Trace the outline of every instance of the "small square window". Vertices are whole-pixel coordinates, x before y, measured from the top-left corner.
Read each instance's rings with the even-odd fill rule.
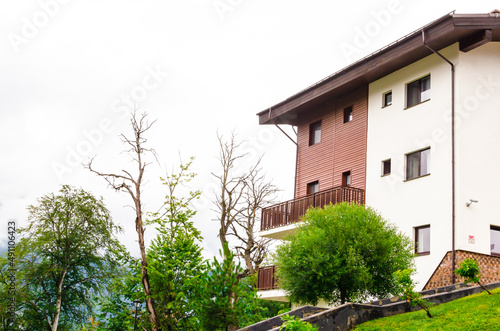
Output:
[[[418,255],[425,255],[430,254],[430,225],[425,225],[427,226],[415,227],[415,253]]]
[[[390,91],[383,94],[383,107],[386,107],[392,105],[392,91]]]
[[[309,131],[309,146],[314,145],[320,142],[321,140],[321,121],[320,121],[310,124]]]
[[[391,159],[386,160],[382,161],[382,176],[390,175],[391,171]]]
[[[349,171],[342,173],[342,186],[350,186],[351,184],[351,172]]]
[[[408,180],[426,175],[430,173],[430,148],[429,148],[409,154],[406,155],[406,180]]]
[[[411,107],[418,104],[430,99],[430,75],[422,78],[411,83],[407,84],[407,108]]]
[[[308,183],[307,186],[307,195],[317,193],[319,190],[319,181],[313,181],[315,182]]]
[[[344,123],[347,123],[353,120],[353,107],[351,106],[344,109]]]
[[[500,256],[500,227],[494,226],[490,226],[490,249],[491,255]]]

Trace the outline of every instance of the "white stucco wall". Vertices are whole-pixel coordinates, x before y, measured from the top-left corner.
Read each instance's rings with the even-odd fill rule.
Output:
[[[414,227],[430,224],[430,255],[415,257],[417,272],[415,279],[418,283],[417,290],[423,287],[447,252],[451,249],[451,124],[444,119],[451,106],[451,75],[450,66],[435,54],[427,57],[378,80],[369,85],[366,196],[366,204],[378,210],[386,219],[395,224],[414,241]],[[405,182],[405,154],[425,148],[431,147],[430,166],[430,175]],[[405,110],[406,84],[427,75],[431,74],[431,99]],[[458,45],[454,44],[440,52],[452,61],[456,61],[458,56]],[[391,159],[391,175],[382,177],[382,160]],[[392,89],[392,105],[382,108],[383,94]]]
[[[490,254],[490,225],[500,226],[500,193],[498,189],[500,185],[500,42],[491,42],[469,52],[459,54],[459,64],[457,70],[456,142],[457,186],[457,248],[486,254]],[[479,201],[466,208],[466,202],[471,198]],[[469,236],[473,236],[473,240],[469,241]]]

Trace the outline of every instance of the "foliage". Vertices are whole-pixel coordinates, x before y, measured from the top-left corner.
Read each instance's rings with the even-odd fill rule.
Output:
[[[455,270],[456,274],[464,278],[464,282],[467,283],[473,282],[479,285],[489,294],[491,294],[480,282],[480,276],[481,278],[480,269],[476,260],[472,259],[465,259],[459,266],[459,268]]]
[[[277,249],[275,257],[281,288],[287,291],[290,299],[294,302],[316,305],[320,298],[331,303],[359,302],[370,297],[385,297],[397,291],[397,285],[392,274],[397,270],[410,268],[413,258],[412,245],[409,239],[397,230],[395,226],[389,224],[373,209],[356,204],[341,203],[334,205],[329,205],[324,208],[310,208],[303,218],[304,224]]]
[[[284,325],[280,326],[279,330],[294,331],[317,331],[318,327],[314,326],[307,322],[303,321],[298,317],[291,316],[287,314],[281,317],[282,321],[284,321]]]
[[[223,262],[219,262],[215,257],[211,263],[207,262],[207,269],[201,281],[199,291],[199,295],[197,303],[196,312],[203,330],[217,330],[236,329],[239,325],[239,321],[245,316],[245,309],[248,303],[245,297],[255,298],[254,291],[252,284],[245,280],[241,281],[237,278],[237,274],[242,270],[240,264],[236,264],[234,255],[225,243],[224,247],[224,251],[219,251]]]
[[[396,279],[401,288],[405,300],[410,303],[410,305],[414,306],[418,305],[419,306],[426,311],[428,318],[433,318],[429,310],[432,305],[428,300],[422,298],[421,293],[414,291],[415,285],[411,277],[414,272],[412,269],[405,269],[403,270],[399,270],[394,273]]]
[[[110,280],[117,274],[120,261],[125,251],[114,235],[121,229],[113,223],[102,199],[97,199],[88,192],[63,185],[58,195],[50,194],[39,199],[37,205],[29,206],[28,226],[20,231],[21,237],[16,247],[17,310],[19,327],[25,330],[73,330],[93,314],[92,298],[98,293],[104,291]],[[0,259],[1,277],[5,275],[5,259]]]
[[[142,288],[140,282],[140,261],[129,257],[123,261],[121,277],[115,277],[107,292],[102,294],[96,299],[95,303],[99,308],[99,312],[96,317],[97,327],[96,331],[116,331],[127,330],[133,327],[134,323],[134,307],[133,300],[139,298],[143,298]]]
[[[356,327],[356,330],[363,331],[403,330],[408,331],[433,330],[498,330],[498,325],[500,325],[500,315],[498,309],[500,306],[500,295],[487,295],[485,292],[474,295],[472,295],[449,302],[434,306],[433,311],[433,319],[423,318],[425,313],[422,310],[374,320],[362,324]],[[494,294],[500,294],[500,289],[496,289],[491,292]]]
[[[168,192],[162,212],[152,214],[153,219],[146,222],[157,226],[158,235],[152,242],[147,252],[147,258],[149,262],[148,271],[152,288],[152,297],[156,303],[157,318],[159,327],[166,330],[183,330],[196,328],[197,319],[194,313],[194,305],[199,283],[205,270],[205,265],[202,256],[202,249],[199,244],[202,239],[201,234],[190,219],[196,214],[189,207],[190,203],[199,197],[200,191],[190,191],[187,197],[180,197],[175,194],[179,187],[188,183],[196,176],[189,169],[193,161],[192,157],[187,164],[180,164],[180,170],[176,173],[168,174],[162,181],[167,188]]]

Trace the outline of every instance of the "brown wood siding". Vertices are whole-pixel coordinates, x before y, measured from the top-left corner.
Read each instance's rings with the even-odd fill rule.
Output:
[[[307,183],[319,181],[319,191],[342,185],[342,172],[351,171],[351,187],[365,189],[366,165],[366,158],[368,91],[366,86],[340,98],[334,100],[312,112],[301,115],[299,119],[298,132],[298,162],[296,196],[301,197],[307,195]],[[309,128],[310,124],[321,119],[321,142],[315,145],[309,146]],[[344,108],[353,106],[353,121],[344,124]]]

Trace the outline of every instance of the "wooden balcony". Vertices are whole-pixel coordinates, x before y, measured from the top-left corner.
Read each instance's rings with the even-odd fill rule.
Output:
[[[331,189],[325,190],[300,198],[281,203],[262,209],[261,226],[261,231],[267,230],[291,224],[300,220],[300,217],[304,215],[309,207],[323,207],[331,203],[334,204],[342,202],[356,202],[361,204],[365,204],[365,190],[351,187],[336,187]]]
[[[265,267],[260,267],[258,270],[257,289],[260,290],[267,290],[276,289],[278,288],[275,275],[276,267],[274,266],[267,266]]]

